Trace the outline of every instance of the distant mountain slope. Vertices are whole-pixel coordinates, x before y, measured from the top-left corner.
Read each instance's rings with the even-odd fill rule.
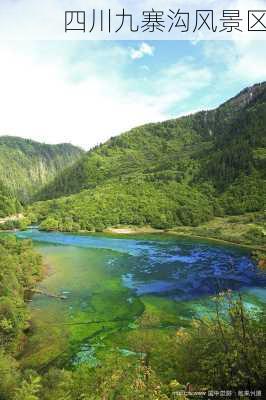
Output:
[[[52,180],[58,173],[78,159],[82,155],[83,151],[76,147],[69,144],[49,145],[36,142],[31,140],[7,136],[2,136],[0,139],[0,182],[11,195],[15,196],[23,202],[28,201],[35,191],[40,190],[40,187]]]
[[[158,227],[166,227],[176,225],[195,225],[215,215],[261,210],[265,208],[266,190],[266,82],[244,90],[238,95],[214,110],[201,112],[185,117],[160,123],[141,126],[110,140],[86,153],[75,163],[67,168],[35,196],[35,200],[62,198],[34,205],[31,210],[42,221],[48,214],[54,219],[53,224],[61,229],[73,229],[76,223],[83,229],[90,227],[120,224],[151,224]]]
[[[114,138],[91,150],[73,165],[57,176],[55,180],[41,190],[37,195],[37,199],[48,199],[79,192],[80,190],[92,188],[108,180],[137,173],[141,173],[149,179],[155,179],[184,181],[188,183],[196,179],[210,179],[217,188],[224,189],[243,173],[250,174],[254,169],[263,172],[265,165],[262,148],[265,148],[266,132],[266,82],[244,90],[237,96],[216,109],[161,123],[144,125]]]

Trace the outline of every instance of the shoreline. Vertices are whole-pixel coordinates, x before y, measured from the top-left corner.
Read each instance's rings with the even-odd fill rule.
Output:
[[[210,241],[212,241],[223,244],[227,244],[240,247],[245,248],[252,250],[266,252],[266,248],[261,247],[259,246],[240,243],[218,238],[205,236],[201,235],[197,235],[192,233],[191,234],[187,233],[181,233],[174,231],[168,231],[164,233],[169,233],[177,236],[191,238],[202,239]]]
[[[159,229],[153,228],[149,226],[138,227],[138,226],[122,226],[118,228],[114,227],[110,227],[103,230],[103,233],[108,233],[125,235],[142,234],[148,233],[146,234],[153,233],[166,233],[166,231],[162,229]]]
[[[258,245],[253,245],[245,243],[241,243],[220,238],[215,237],[196,234],[189,232],[185,233],[174,230],[176,228],[168,229],[158,229],[147,226],[142,227],[132,226],[133,227],[127,226],[123,227],[118,227],[120,228],[110,227],[105,229],[101,232],[89,231],[85,230],[71,231],[61,231],[55,230],[47,231],[43,230],[43,232],[55,233],[74,234],[85,234],[89,235],[94,234],[102,234],[127,235],[153,234],[162,234],[180,236],[179,237],[200,239],[212,241],[219,243],[227,244],[244,248],[257,251],[266,252],[266,245],[265,247]],[[20,230],[0,230],[0,233],[14,233]]]
[[[137,227],[115,228],[109,228],[103,232],[106,233],[110,233],[123,236],[124,235],[144,234],[143,233],[150,234],[159,233],[168,235],[172,235],[177,237],[190,239],[203,240],[220,244],[241,248],[246,250],[250,252],[250,255],[256,263],[258,267],[262,270],[266,270],[266,245],[264,248],[263,246],[237,242],[209,236],[201,235],[191,232],[179,232],[173,229],[164,230],[160,229],[154,229],[147,226],[142,228]]]
[[[217,243],[224,244],[231,246],[235,246],[244,249],[249,250],[251,254],[258,264],[261,263],[261,268],[264,269],[266,268],[264,254],[266,257],[266,247],[259,245],[254,244],[254,245],[242,242],[233,241],[215,237],[204,235],[200,235],[191,231],[187,232],[177,232],[176,228],[168,229],[157,229],[147,225],[147,226],[138,227],[138,226],[127,226],[113,227],[109,227],[105,229],[101,232],[96,232],[81,230],[75,232],[71,232],[51,231],[52,232],[57,232],[73,234],[84,234],[88,235],[95,234],[106,234],[122,236],[132,235],[151,234],[162,234],[176,236],[176,237],[200,240],[205,240]],[[5,233],[9,232],[14,233],[14,231],[6,231],[2,230],[1,232]],[[262,257],[258,254],[252,254],[257,252],[262,253]],[[193,230],[193,227],[188,227],[192,230]]]
[[[201,235],[190,232],[185,233],[183,232],[179,232],[173,229],[165,230],[157,230],[150,227],[141,228],[135,227],[128,227],[124,228],[108,228],[108,232],[106,229],[104,232],[116,234],[121,235],[131,235],[145,233],[158,233],[172,235],[182,238],[201,240],[204,240],[220,244],[241,248],[249,251],[251,256],[255,261],[258,267],[262,270],[266,270],[266,247],[244,243],[242,243],[226,240],[221,238],[217,238],[209,236]]]
[[[166,234],[178,236],[186,238],[192,238],[208,240],[213,241],[219,243],[227,244],[253,250],[266,252],[266,248],[258,245],[254,245],[236,242],[210,236],[206,236],[197,234],[193,234],[192,232],[185,233],[174,230],[176,228],[164,230],[162,229],[149,228],[148,226],[144,227],[137,227],[133,227],[117,228],[108,228],[102,232],[104,233],[108,233],[122,235],[130,235],[146,233],[148,234],[151,233]]]

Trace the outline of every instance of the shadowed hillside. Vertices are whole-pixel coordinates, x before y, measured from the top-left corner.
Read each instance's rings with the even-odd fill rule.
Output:
[[[69,144],[49,145],[36,142],[31,140],[18,138],[19,137],[0,136],[0,190],[2,193],[1,187],[5,187],[5,191],[14,196],[23,202],[28,201],[30,197],[44,185],[53,179],[59,171],[70,165],[79,158],[83,151],[76,147]]]

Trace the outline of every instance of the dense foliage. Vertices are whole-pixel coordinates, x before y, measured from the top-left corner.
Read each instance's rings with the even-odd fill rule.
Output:
[[[9,215],[13,215],[21,212],[22,208],[22,207],[20,203],[17,199],[0,181],[0,219]]]
[[[160,334],[160,320],[154,315],[145,310],[136,322],[139,327],[138,331],[131,330],[126,344],[130,355],[126,356],[114,350],[103,354],[98,364],[93,366],[87,360],[70,369],[60,369],[51,367],[38,373],[32,370],[24,370],[19,366],[10,347],[5,344],[9,342],[9,332],[7,328],[11,323],[6,323],[6,317],[1,315],[1,324],[5,330],[2,334],[0,354],[0,396],[2,400],[90,400],[117,399],[134,400],[145,399],[152,400],[156,399],[165,400],[173,398],[176,391],[190,390],[195,391],[231,390],[233,398],[237,398],[238,392],[260,390],[262,396],[265,390],[266,372],[265,314],[258,311],[246,311],[241,298],[229,291],[225,293],[219,293],[214,299],[214,311],[210,317],[192,321],[187,328],[171,329]],[[20,332],[24,323],[21,322],[17,328]],[[6,250],[10,247],[10,243],[5,243]],[[18,321],[26,320],[19,316]],[[179,396],[184,400],[189,397]]]
[[[259,387],[264,393],[266,378],[266,338],[265,334],[266,324],[265,313],[261,312],[256,312],[254,309],[249,312],[245,309],[241,296],[237,299],[233,298],[232,292],[228,291],[228,294],[220,293],[215,300],[216,306],[216,315],[214,319],[205,319],[193,322],[193,328],[190,332],[182,331],[178,331],[178,351],[176,352],[177,362],[179,366],[179,377],[184,380],[188,379],[193,384],[197,386],[199,382],[204,387],[211,387],[217,390],[224,390],[224,388],[229,388],[237,393],[238,391],[253,390]]]
[[[33,249],[31,242],[27,241],[18,241],[14,236],[2,237],[1,235],[0,240],[0,342],[2,350],[7,350],[12,353],[17,351],[22,342],[23,336],[23,331],[28,327],[28,316],[24,302],[25,292],[34,286],[34,285],[41,277],[42,270],[41,265],[41,258]]]
[[[74,231],[81,230],[91,230],[95,229],[100,231],[104,228],[120,224],[141,225],[149,224],[156,228],[169,228],[175,225],[196,225],[211,218],[216,203],[202,193],[183,184],[173,182],[158,184],[143,181],[141,177],[136,181],[127,179],[99,186],[94,190],[86,190],[77,195],[35,204],[30,208],[29,218],[33,221],[37,218],[42,221],[40,229],[49,230]]]
[[[2,185],[6,187],[11,194],[24,202],[29,200],[33,193],[39,190],[41,186],[49,182],[57,173],[60,170],[71,164],[81,156],[82,152],[80,149],[68,144],[53,145],[49,145],[35,142],[31,140],[23,139],[16,137],[2,136],[0,139],[0,195]],[[2,213],[1,204],[0,209]],[[11,212],[7,210],[9,214]]]
[[[51,230],[57,229],[68,231],[80,229],[97,229],[116,224],[150,225],[154,227],[167,228],[180,225],[196,225],[213,217],[225,214],[238,214],[264,210],[266,205],[266,180],[265,169],[266,152],[265,148],[266,132],[266,83],[245,90],[236,97],[214,110],[156,124],[145,125],[114,138],[84,154],[73,166],[64,170],[49,184],[36,194],[35,199],[60,199],[32,205],[29,211],[35,221],[42,222],[41,228]]]

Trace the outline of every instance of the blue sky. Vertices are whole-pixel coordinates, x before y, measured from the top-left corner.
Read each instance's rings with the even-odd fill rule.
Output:
[[[0,133],[30,138],[49,143],[69,142],[88,148],[109,138],[138,125],[162,120],[217,106],[249,85],[266,80],[266,42],[206,41],[193,42],[187,41],[122,41],[118,42],[110,41],[41,41],[37,42],[25,41],[2,42],[0,44],[1,57],[0,72],[0,85],[1,89],[0,104],[1,110]]]

